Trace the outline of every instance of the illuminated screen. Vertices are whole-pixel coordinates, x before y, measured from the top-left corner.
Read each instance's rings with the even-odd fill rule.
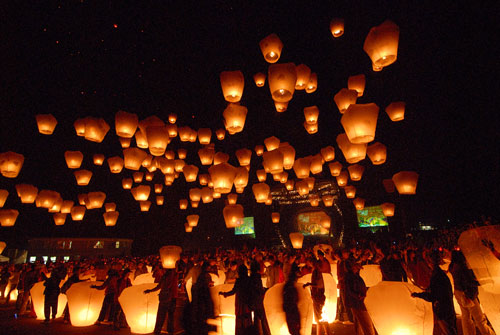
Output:
[[[386,217],[383,213],[381,206],[369,206],[371,207],[366,207],[362,210],[357,210],[357,215],[359,227],[375,227],[388,226],[388,222]]]
[[[329,221],[330,217],[326,213],[322,211],[312,211],[310,212],[306,212],[298,214],[297,217],[298,231],[305,235],[326,235],[329,233],[329,229],[325,229],[321,224],[322,222]]]
[[[254,221],[254,217],[244,217],[243,220],[242,224],[236,227],[235,230],[235,235],[251,235],[255,238]]]

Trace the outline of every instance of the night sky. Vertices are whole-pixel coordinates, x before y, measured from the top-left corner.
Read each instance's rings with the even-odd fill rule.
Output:
[[[360,163],[367,167],[362,181],[354,184],[369,206],[391,201],[404,205],[411,222],[459,224],[477,219],[482,215],[497,217],[499,168],[498,149],[498,57],[492,50],[495,43],[494,8],[465,7],[453,3],[424,6],[418,1],[330,1],[326,2],[240,1],[22,1],[2,4],[0,121],[0,152],[14,151],[25,155],[24,167],[16,179],[0,178],[0,187],[10,191],[5,207],[18,209],[20,214],[14,228],[0,228],[0,238],[20,245],[31,236],[117,236],[134,238],[139,244],[156,246],[179,241],[230,238],[232,233],[225,229],[222,217],[223,199],[187,212],[178,210],[178,199],[188,197],[188,187],[199,187],[199,183],[187,184],[181,175],[171,187],[164,188],[165,205],[142,214],[129,192],[121,189],[121,179],[133,173],[125,169],[118,175],[111,174],[106,163],[100,167],[92,165],[92,154],[102,153],[109,157],[123,154],[114,129],[114,115],[119,109],[135,113],[142,119],[154,114],[166,121],[169,113],[177,113],[179,126],[187,125],[194,129],[209,127],[214,131],[223,127],[222,111],[227,106],[220,89],[219,73],[226,70],[241,70],[245,77],[245,87],[241,103],[249,109],[244,131],[220,141],[212,137],[217,150],[231,154],[230,164],[238,166],[234,151],[243,147],[251,149],[273,135],[295,147],[298,157],[314,154],[327,145],[336,147],[336,160],[348,166],[334,139],[343,131],[338,110],[333,100],[334,94],[347,85],[348,76],[364,73],[367,77],[365,93],[358,103],[376,102],[380,110],[375,140],[388,146],[388,161],[383,165],[374,167],[368,159]],[[252,78],[257,71],[267,73],[268,66],[259,50],[259,40],[275,32],[285,44],[279,63],[307,64],[318,76],[318,90],[310,95],[297,90],[285,113],[276,113],[267,84],[257,89]],[[20,203],[14,187],[18,182],[60,192],[63,198],[76,201],[77,192],[104,191],[108,201],[116,202],[120,216],[116,228],[105,227],[102,218],[103,209],[87,211],[84,222],[72,222],[69,216],[64,226],[56,227],[46,210]],[[372,72],[370,59],[363,50],[363,42],[369,30],[389,18],[400,27],[398,60],[381,72]],[[385,193],[381,181],[402,170],[413,170],[420,174],[417,195],[399,198]],[[72,122],[84,116],[103,117],[111,128],[102,144],[90,142],[75,134]],[[90,186],[78,187],[64,160],[65,150],[81,150],[85,156],[82,167],[94,171]],[[256,205],[249,185],[239,200],[245,207],[245,215],[270,216],[270,206]],[[303,107],[317,105],[320,110],[318,134],[310,135],[303,128]],[[54,135],[39,135],[34,115],[51,113],[59,120]],[[405,121],[391,122],[383,109],[393,101],[406,101]],[[200,165],[197,154],[200,144],[181,142],[176,137],[167,149],[187,148],[187,163]],[[184,235],[183,227],[185,214],[200,213],[200,223],[192,235]],[[329,30],[329,21],[335,17],[345,18],[345,34],[334,40]],[[256,181],[255,170],[261,168],[261,158],[253,154],[250,184]],[[268,234],[271,222],[261,222],[260,234]],[[325,163],[321,178],[332,178]],[[162,175],[158,170],[153,183],[161,183]]]

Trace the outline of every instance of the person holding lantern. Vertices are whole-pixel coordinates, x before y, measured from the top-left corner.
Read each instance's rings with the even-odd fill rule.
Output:
[[[346,261],[346,271],[344,284],[345,286],[345,304],[346,308],[350,308],[353,316],[356,335],[375,335],[373,323],[364,303],[364,300],[366,296],[367,289],[365,284],[359,273],[363,266],[355,261]]]
[[[311,281],[303,285],[304,288],[311,287],[311,295],[313,302],[313,307],[314,315],[319,327],[320,325],[325,334],[330,334],[328,327],[328,323],[322,322],[322,311],[326,300],[325,291],[325,287],[322,272],[322,263],[321,259],[315,260],[314,261],[314,269],[311,276]],[[321,251],[318,251],[318,255],[321,252]]]

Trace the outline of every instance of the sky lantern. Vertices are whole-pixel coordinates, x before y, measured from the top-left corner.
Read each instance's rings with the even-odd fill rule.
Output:
[[[317,74],[315,73],[311,73],[310,77],[305,90],[307,94],[308,93],[313,93],[316,91],[318,83]]]
[[[89,200],[90,204],[90,208],[88,209],[93,209],[100,208],[102,207],[106,198],[106,194],[103,192],[89,192],[88,195]]]
[[[149,171],[145,173],[145,180],[148,181],[152,181],[154,177],[154,172],[149,172]]]
[[[299,194],[299,195],[303,196],[309,194],[310,189],[309,188],[307,181],[303,180],[299,181],[298,180],[295,184],[295,188]]]
[[[357,91],[357,96],[359,97],[363,96],[364,91],[366,83],[366,78],[364,74],[360,74],[358,75],[350,76],[348,79],[348,89]]]
[[[306,65],[305,64],[301,64],[296,67],[297,79],[295,85],[295,89],[298,90],[305,90],[307,84],[308,84],[311,73],[311,69]]]
[[[235,153],[237,158],[240,165],[241,166],[246,166],[250,165],[252,153],[252,151],[246,148],[237,149]]]
[[[246,117],[248,110],[246,107],[240,105],[234,104],[229,104],[226,108],[223,113],[224,121],[224,125],[229,134],[233,135],[243,130],[245,123]]]
[[[322,198],[323,203],[325,207],[331,207],[333,204],[334,200],[334,196],[332,195],[323,195]]]
[[[154,192],[158,194],[161,193],[163,189],[163,185],[161,184],[154,184]]]
[[[336,177],[336,180],[339,187],[343,187],[347,185],[348,179],[348,172],[344,170],[345,171],[341,171]]]
[[[145,134],[147,129],[147,127],[152,126],[165,126],[165,125],[164,121],[157,116],[155,115],[151,115],[153,116],[149,116],[139,122],[138,125],[139,129]]]
[[[72,169],[76,169],[80,168],[81,165],[83,160],[83,154],[79,151],[66,151],[64,155],[68,168]]]
[[[308,134],[314,134],[318,132],[318,124],[316,123],[310,124],[306,122],[305,121],[303,125]]]
[[[70,200],[64,200],[60,208],[60,212],[64,214],[68,214],[71,213],[71,210],[74,205],[74,202]]]
[[[313,177],[307,177],[309,178],[305,178],[304,180],[307,184],[309,191],[312,191],[314,187],[315,183],[315,178]]]
[[[269,35],[260,41],[259,44],[262,53],[265,59],[269,63],[276,63],[279,59],[283,48],[283,44],[277,35],[273,33]]]
[[[196,142],[197,136],[197,131],[193,129],[190,128],[189,141],[189,142],[193,143]]]
[[[164,204],[164,196],[156,196],[156,203],[159,207],[160,206]]]
[[[264,151],[264,146],[260,145],[256,145],[254,149],[256,153],[257,156],[262,156],[262,155]]]
[[[205,145],[210,144],[211,140],[212,132],[210,128],[202,128],[198,129],[198,139],[200,143],[200,144]]]
[[[294,180],[287,180],[287,182],[285,184],[286,189],[289,191],[293,190],[295,185],[295,184]]]
[[[244,77],[242,71],[224,71],[220,73],[220,81],[223,95],[226,101],[234,103],[240,101],[243,93],[244,85]]]
[[[9,194],[9,192],[8,191],[4,189],[0,189],[0,207],[3,207]]]
[[[280,142],[280,141],[277,137],[273,136],[266,138],[264,141],[267,151],[271,151],[275,149],[279,148]]]
[[[286,170],[292,169],[295,161],[295,156],[296,152],[294,148],[289,143],[285,142],[281,142],[278,149],[283,155],[283,168]]]
[[[198,150],[198,154],[200,161],[202,165],[211,165],[213,161],[215,153],[215,149],[211,147],[206,147]]]
[[[21,201],[21,203],[25,204],[30,203],[34,203],[36,199],[38,192],[38,188],[32,185],[28,184],[18,184],[15,186],[18,195]]]
[[[185,165],[183,168],[183,172],[186,182],[192,182],[196,181],[199,169],[197,166],[193,165]]]
[[[349,173],[351,181],[357,181],[361,180],[363,173],[365,169],[362,165],[356,164],[348,166],[348,168]]]
[[[133,179],[135,183],[141,183],[143,181],[144,173],[142,172],[137,172],[133,173]]]
[[[351,104],[356,104],[356,102],[358,95],[358,91],[354,89],[351,89],[343,88],[334,96],[334,100],[341,114],[344,114],[345,112]]]
[[[405,194],[410,195],[415,194],[419,176],[418,173],[411,171],[402,171],[393,175],[392,180],[394,183],[399,194]]]
[[[257,87],[263,87],[265,85],[266,75],[263,73],[259,72],[254,75],[253,78]]]
[[[198,208],[199,206],[200,201],[191,201],[191,207],[194,208]]]
[[[366,157],[366,151],[367,145],[366,143],[358,144],[351,143],[345,133],[343,133],[338,135],[336,139],[337,143],[343,154],[347,162],[353,164],[358,162],[362,160]]]
[[[190,200],[196,202],[201,200],[201,189],[197,188],[191,188],[189,191],[189,196]]]
[[[24,155],[9,151],[8,152],[0,153],[0,172],[4,177],[9,178],[16,178],[20,172],[24,162]]]
[[[198,215],[192,214],[194,215],[188,215],[186,219],[188,224],[192,227],[196,227],[198,225],[199,219],[199,215]]]
[[[433,319],[432,304],[422,299],[416,299],[410,296],[412,292],[421,292],[421,289],[407,282],[382,281],[376,285],[369,288],[365,300],[365,304],[368,312],[372,320],[377,333],[381,335],[406,334],[414,334],[431,335],[433,332]]]
[[[295,249],[302,249],[303,242],[304,238],[304,236],[302,233],[298,232],[292,232],[294,233],[290,233],[289,236],[292,246]]]
[[[381,164],[385,163],[387,155],[387,149],[385,145],[381,143],[377,142],[367,146],[367,154],[370,159],[371,160],[373,165],[381,165]]]
[[[58,226],[66,224],[65,223],[67,214],[65,213],[54,213],[53,216],[54,223]]]
[[[138,129],[135,134],[136,146],[142,149],[147,149],[148,147],[148,141],[145,132],[140,129]]]
[[[383,179],[382,183],[384,188],[387,193],[394,193],[395,191],[395,185],[392,179]]]
[[[198,180],[200,184],[200,185],[204,186],[208,184],[208,181],[210,177],[209,178],[209,174],[199,174],[198,176]]]
[[[41,190],[38,194],[36,200],[36,207],[40,207],[50,209],[54,204],[60,197],[60,194],[57,192],[49,190]]]
[[[187,150],[183,148],[179,148],[177,151],[178,158],[181,159],[185,159],[187,156]]]
[[[168,116],[168,122],[171,124],[175,124],[177,120],[177,114],[173,113],[170,113]]]
[[[280,213],[278,212],[272,212],[271,214],[271,218],[273,223],[279,223],[280,219]]]
[[[107,159],[108,164],[110,171],[110,172],[115,174],[119,173],[123,170],[124,162],[122,158],[118,156],[114,156]]]
[[[233,193],[231,193],[227,195],[227,202],[229,205],[233,205],[237,203],[237,201],[238,195]]]
[[[93,157],[93,161],[94,165],[101,166],[102,166],[105,159],[105,156],[102,154],[94,154]]]
[[[267,178],[267,174],[265,170],[264,169],[260,169],[256,171],[257,179],[258,177],[259,182],[265,182]]]
[[[316,194],[309,194],[309,202],[312,207],[316,207],[319,206],[319,200],[320,200],[318,195]]]
[[[272,196],[269,194],[268,198],[266,199],[264,203],[269,206],[270,205],[272,205]]]
[[[33,285],[29,292],[32,302],[33,308],[38,320],[44,320],[44,307],[45,297],[44,292],[45,290],[44,281],[39,281]],[[57,308],[56,317],[59,318],[62,316],[66,306],[67,301],[67,297],[63,294],[59,294]]]
[[[85,136],[84,134],[85,139],[97,143],[101,143],[109,130],[110,126],[101,118],[94,118],[90,117],[85,119]]]
[[[6,244],[5,242],[1,241],[0,242],[0,254],[5,250]]]
[[[131,189],[133,184],[133,180],[130,178],[123,178],[122,181],[122,188],[125,189]]]
[[[162,267],[166,269],[175,269],[177,261],[180,259],[181,251],[182,253],[182,248],[178,246],[172,245],[167,245],[169,246],[164,246],[159,250],[160,258],[162,263]]]
[[[141,212],[145,212],[149,211],[149,210],[151,206],[151,201],[147,200],[143,201],[139,201],[139,204]]]
[[[158,157],[155,159],[161,170],[165,175],[169,174],[173,174],[175,171],[175,160],[173,159],[167,159],[163,157]]]
[[[296,68],[294,63],[285,63],[281,64],[274,64],[269,66],[268,73],[268,82],[273,101],[284,102],[288,102],[292,99],[295,89],[295,85],[297,81],[297,77]]]
[[[14,226],[15,223],[19,214],[18,210],[12,209],[0,209],[0,225],[3,227],[7,227]]]
[[[303,110],[305,118],[306,123],[309,124],[316,124],[318,121],[319,114],[319,110],[317,106],[311,106],[309,107],[305,107]]]
[[[82,221],[83,219],[85,214],[86,208],[85,206],[73,206],[71,210],[71,216],[73,221]]]
[[[342,164],[339,162],[331,162],[333,163],[329,163],[328,165],[332,176],[339,176],[342,170]]]
[[[103,217],[105,224],[105,226],[115,226],[119,216],[119,212],[117,211],[105,211],[107,212],[103,213]]]
[[[53,206],[48,209],[48,212],[51,213],[55,213],[60,212],[60,209],[62,205],[63,201],[63,200],[59,195],[59,198],[54,202]]]
[[[233,185],[234,180],[236,176],[237,170],[236,168],[227,163],[223,163],[211,166],[208,170],[210,175],[211,180],[213,183],[213,187],[214,191],[224,194],[230,193]]]
[[[140,185],[131,189],[131,192],[133,196],[136,201],[144,201],[148,200],[150,194],[151,188],[149,185]]]
[[[110,202],[104,204],[105,210],[107,212],[115,211],[116,209],[116,203]]]
[[[283,155],[279,149],[274,149],[271,151],[267,151],[263,153],[263,161],[262,163],[266,171],[267,171],[272,174],[281,173],[283,170]]]
[[[328,147],[325,147],[320,150],[321,156],[322,156],[324,161],[327,162],[334,160],[335,156],[335,151],[334,147],[330,146],[326,146]]]
[[[404,120],[405,108],[405,102],[393,102],[387,106],[385,110],[391,121],[400,121]]]
[[[323,169],[323,165],[324,161],[322,155],[320,154],[316,154],[318,155],[314,155],[311,160],[310,171],[312,174],[316,174],[321,173]]]
[[[373,64],[378,67],[385,67],[395,62],[397,57],[399,38],[399,28],[396,24],[389,20],[385,20],[381,25],[371,28],[365,40],[363,49],[368,55],[372,61]]]
[[[244,167],[237,167],[236,170],[236,175],[234,181],[234,185],[237,190],[240,189],[240,190],[245,188],[248,184],[249,175],[249,171]],[[243,192],[239,192],[237,193],[241,193]]]
[[[74,171],[74,175],[78,186],[85,186],[89,184],[90,181],[92,176],[92,172],[91,171],[82,169],[83,170],[80,170]]]
[[[343,115],[341,119],[341,123],[344,128],[348,138],[351,143],[356,144],[366,143],[374,141],[379,109],[377,105],[373,103],[367,104],[356,104],[350,105],[346,112]]]
[[[298,178],[302,179],[308,177],[310,172],[310,167],[312,159],[312,157],[308,156],[309,157],[300,158],[296,159],[293,166],[293,169],[297,177]]]
[[[186,199],[180,199],[179,202],[179,208],[182,210],[186,210],[188,206],[188,200]]]
[[[225,136],[225,130],[223,129],[217,129],[216,131],[216,135],[218,140],[224,140]]]
[[[128,148],[123,150],[124,167],[127,169],[138,171],[142,165],[142,162],[147,158],[148,154],[144,151],[138,148]]]
[[[85,123],[87,118],[76,119],[73,125],[77,136],[81,137],[85,136]]]
[[[344,19],[340,18],[335,18],[331,20],[330,25],[330,31],[334,38],[337,38],[343,35],[344,33]]]
[[[347,186],[345,186],[344,189],[345,193],[347,198],[351,198],[351,199],[355,198],[356,192],[356,187],[351,185]]]
[[[100,282],[95,282],[83,281],[72,285],[66,292],[70,317],[71,325],[77,327],[91,326],[97,321],[104,299],[105,294],[104,290],[99,290],[91,288],[90,286],[103,284]],[[63,294],[59,295],[63,297]]]
[[[79,204],[83,206],[88,202],[88,195],[84,193],[85,194],[78,194],[77,196]]]
[[[358,210],[363,210],[365,205],[365,199],[358,197],[353,200],[353,203],[357,211]]]
[[[170,141],[169,136],[167,130],[164,125],[160,126],[148,126],[146,129],[146,137],[148,142],[148,146],[150,153],[154,156],[163,156],[165,152],[167,146]]]
[[[132,138],[134,135],[138,126],[139,121],[137,115],[133,113],[129,113],[124,111],[118,111],[115,115],[115,128],[117,136],[124,138]]]
[[[270,191],[270,187],[266,183],[260,182],[262,183],[256,183],[252,185],[252,190],[254,195],[257,202],[258,203],[263,203],[268,199]]]
[[[54,131],[57,124],[57,121],[55,117],[51,114],[38,114],[35,116],[39,133],[46,135],[52,135]]]
[[[185,223],[185,232],[188,233],[192,232],[193,231],[193,227],[191,227],[187,224],[189,223]]]
[[[281,113],[286,111],[288,107],[289,102],[282,102],[274,101],[275,108],[277,112]]]
[[[178,133],[178,130],[177,125],[173,124],[168,124],[164,126],[167,132],[169,138],[171,139],[177,137]]]
[[[280,180],[279,178],[280,183],[285,184],[288,180],[288,173],[284,171],[279,174],[280,178]]]
[[[207,187],[203,187],[201,190],[201,199],[203,203],[211,203],[213,200],[213,191],[212,189]]]
[[[119,137],[119,141],[121,146],[123,149],[131,147],[130,146],[131,142],[131,138],[127,138]]]
[[[382,206],[381,207],[383,212],[386,217],[390,217],[394,216],[395,210],[395,205],[392,203],[384,203],[380,205]]]
[[[231,205],[226,205],[223,210],[223,215],[225,222],[227,228],[234,228],[240,225],[241,225],[242,221],[244,217],[244,209],[242,205],[238,204],[235,204]]]

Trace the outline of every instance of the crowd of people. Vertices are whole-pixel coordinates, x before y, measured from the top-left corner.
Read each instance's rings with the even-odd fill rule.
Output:
[[[174,269],[163,269],[158,255],[139,258],[88,259],[44,264],[39,263],[18,265],[6,264],[0,265],[0,292],[8,304],[11,290],[17,289],[16,312],[19,317],[35,317],[34,309],[30,307],[30,290],[36,282],[44,281],[45,290],[44,323],[48,324],[56,317],[58,296],[65,293],[75,283],[86,280],[98,282],[92,288],[105,291],[105,298],[96,324],[106,323],[117,329],[127,326],[118,299],[121,293],[139,275],[150,272],[157,285],[143,294],[159,294],[159,305],[154,333],[159,335],[165,323],[168,333],[174,333],[174,316],[177,300],[185,297],[187,280],[191,282],[192,301],[184,306],[183,327],[190,334],[207,334],[212,329],[207,320],[215,317],[210,288],[213,284],[211,274],[218,275],[221,271],[225,271],[225,283],[235,284],[232,290],[219,293],[225,297],[235,295],[236,334],[271,334],[262,302],[266,289],[283,282],[283,306],[289,331],[293,335],[299,334],[301,327],[298,309],[297,279],[311,273],[310,281],[302,285],[310,288],[315,318],[320,321],[322,308],[325,301],[325,287],[322,274],[330,274],[335,266],[339,292],[336,322],[353,323],[357,334],[371,335],[376,333],[372,321],[364,304],[367,288],[359,273],[363,266],[369,264],[379,264],[384,281],[409,281],[424,291],[411,295],[432,302],[434,317],[434,327],[444,334],[458,334],[453,299],[454,294],[461,309],[463,335],[475,334],[476,327],[482,335],[494,333],[482,311],[478,299],[478,283],[456,243],[461,230],[434,231],[432,237],[408,235],[397,240],[383,233],[349,239],[336,247],[326,244],[297,250],[282,248],[244,248],[240,250],[227,250],[220,248],[207,252],[183,252]],[[500,259],[498,252],[490,241],[484,241],[485,245]],[[329,334],[329,326],[320,322],[318,326],[324,334]],[[443,268],[451,273],[454,280],[454,290]],[[63,320],[68,323],[69,311],[66,306]]]

